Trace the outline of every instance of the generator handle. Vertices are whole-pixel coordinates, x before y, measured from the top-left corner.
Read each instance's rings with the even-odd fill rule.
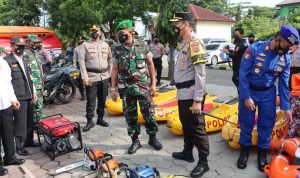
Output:
[[[76,128],[80,129],[80,124],[77,122],[72,122],[62,125],[57,126],[52,128],[50,131],[51,134],[53,135],[58,132],[60,131],[58,131],[54,132],[55,129],[66,126],[70,125],[74,125]]]
[[[55,114],[47,116],[41,118],[41,120],[49,118],[52,118],[54,116],[59,116],[63,117],[64,116],[60,113],[61,114]]]

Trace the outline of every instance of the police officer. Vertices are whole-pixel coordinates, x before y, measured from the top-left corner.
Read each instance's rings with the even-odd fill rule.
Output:
[[[114,50],[114,57],[112,73],[112,89],[111,87],[113,101],[117,101],[117,93],[116,89],[117,77],[119,74],[119,82],[118,84],[119,90],[123,95],[123,109],[127,124],[128,124],[128,134],[132,139],[132,144],[128,150],[128,154],[134,154],[141,146],[138,137],[140,133],[140,125],[138,124],[137,113],[137,100],[139,103],[141,112],[144,118],[146,130],[149,136],[149,140],[148,144],[152,146],[157,150],[161,150],[162,145],[155,136],[158,129],[157,123],[154,116],[154,109],[152,103],[153,103],[151,93],[156,92],[155,76],[154,65],[152,59],[152,54],[150,51],[149,46],[140,40],[134,39],[133,34],[133,24],[131,20],[125,20],[120,22],[116,28],[118,32],[120,45],[117,45]],[[151,82],[151,86],[149,89],[149,82],[147,76],[148,75],[146,67],[147,66],[150,74]]]
[[[89,35],[90,33],[91,39],[88,41],[83,43],[80,47],[79,51],[78,60],[81,72],[83,83],[86,87],[86,95],[87,99],[86,112],[87,123],[83,130],[85,132],[89,131],[94,125],[93,121],[95,106],[96,108],[96,98],[98,99],[97,114],[98,114],[97,125],[100,125],[104,127],[108,127],[109,125],[103,118],[106,98],[108,94],[108,82],[110,77],[111,69],[111,59],[112,55],[109,46],[106,42],[100,41],[99,38],[101,33],[100,28],[95,25],[90,29]]]
[[[201,41],[197,36],[192,27],[194,19],[191,13],[185,12],[179,12],[174,14],[173,22],[175,26],[180,32],[180,36],[184,40],[180,43],[178,43],[178,55],[174,75],[175,83],[177,90],[178,106],[179,116],[182,126],[184,137],[184,149],[180,152],[175,152],[171,155],[176,159],[183,160],[189,162],[194,162],[193,153],[194,144],[198,150],[199,158],[198,163],[189,176],[194,177],[200,177],[209,170],[207,158],[209,154],[209,143],[207,134],[205,130],[205,123],[203,114],[200,113],[202,112],[205,98],[205,76],[206,78],[205,65],[206,61],[205,56],[206,52]]]
[[[14,111],[14,130],[16,145],[16,153],[22,156],[26,156],[29,154],[25,147],[26,138],[28,133],[32,132],[32,126],[27,128],[33,121],[33,107],[32,100],[35,101],[37,100],[37,96],[36,96],[34,87],[29,72],[27,60],[23,57],[23,53],[25,49],[25,45],[26,45],[25,41],[22,37],[16,36],[11,39],[11,44],[12,52],[8,55],[4,57],[11,69],[12,84],[17,98],[20,103],[20,109]],[[32,146],[31,144],[27,146]]]
[[[50,55],[46,49],[42,47],[42,40],[40,39],[39,43],[37,45],[37,57],[42,61],[43,65],[43,71],[46,73],[48,73],[51,68],[50,65],[52,61],[52,59]]]
[[[43,108],[43,100],[44,80],[45,78],[43,70],[42,61],[36,56],[38,56],[36,51],[39,44],[41,40],[38,36],[33,34],[29,34],[27,38],[27,43],[26,48],[24,54],[24,58],[28,61],[26,61],[28,64],[30,77],[34,85],[37,97],[37,102],[36,100],[33,104],[33,122],[29,123],[28,121],[28,128],[31,128],[38,123],[43,116],[42,112]],[[36,147],[40,145],[38,143],[33,141],[33,129],[27,129],[31,131],[29,132],[28,132],[25,146],[28,147]]]
[[[229,57],[232,58],[232,67],[233,73],[232,80],[235,85],[237,88],[238,90],[239,83],[238,85],[239,79],[239,71],[241,60],[246,49],[247,49],[248,45],[244,39],[243,41],[243,36],[244,32],[242,28],[236,28],[235,31],[235,37],[234,44],[236,45],[234,49],[234,51],[232,51],[229,53]]]
[[[78,56],[80,48],[80,47],[85,40],[84,41],[83,37],[79,37],[78,46],[74,49],[73,60],[73,64],[74,68],[76,68],[80,70],[78,60]],[[79,86],[78,86],[81,96],[81,101],[84,101],[85,99],[84,86],[82,80],[81,75],[80,75],[77,80],[79,84]]]
[[[276,118],[276,91],[275,82],[277,78],[279,78],[278,87],[280,99],[280,109],[284,111],[284,116],[289,119],[291,118],[291,110],[289,98],[289,79],[291,58],[287,53],[292,46],[299,44],[299,35],[296,29],[290,26],[282,26],[280,30],[273,39],[263,42],[259,42],[254,44],[248,48],[243,57],[240,70],[239,87],[239,118],[241,131],[239,143],[241,146],[241,151],[237,163],[238,168],[243,169],[247,167],[248,152],[249,148],[252,144],[252,132],[254,125],[254,119],[257,107],[258,109],[258,121],[257,125],[258,133],[258,152],[257,156],[258,164],[258,169],[262,171],[267,163],[266,154],[268,150],[271,139],[270,135],[274,126]]]

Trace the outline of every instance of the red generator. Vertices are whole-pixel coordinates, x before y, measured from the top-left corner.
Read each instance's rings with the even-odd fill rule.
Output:
[[[78,122],[72,122],[68,119],[64,118],[62,114],[58,114],[54,115],[45,117],[42,119],[37,127],[38,140],[41,146],[41,149],[49,156],[51,160],[53,160],[58,156],[65,154],[69,152],[77,150],[81,150],[83,146],[82,143],[82,139],[81,135],[80,126]],[[41,141],[40,137],[44,137],[44,144],[41,143]]]

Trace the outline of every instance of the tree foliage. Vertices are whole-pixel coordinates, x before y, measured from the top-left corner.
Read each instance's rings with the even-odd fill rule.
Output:
[[[38,26],[40,22],[40,17],[41,13],[40,8],[41,7],[43,2],[40,0],[0,0],[0,24],[3,25],[16,25],[20,26],[24,25],[31,26]]]

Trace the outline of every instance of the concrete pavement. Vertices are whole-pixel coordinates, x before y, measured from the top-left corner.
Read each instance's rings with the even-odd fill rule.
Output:
[[[147,144],[148,138],[143,126],[140,138],[143,148],[133,155],[127,155],[127,149],[131,143],[131,139],[127,135],[127,127],[124,116],[113,116],[105,115],[105,119],[110,123],[110,127],[105,128],[97,126],[90,131],[82,134],[84,144],[98,148],[105,152],[111,153],[117,161],[125,163],[133,167],[142,164],[146,164],[157,168],[163,176],[171,174],[182,175],[188,176],[191,170],[193,169],[197,162],[191,163],[175,160],[171,156],[172,152],[179,151],[183,148],[183,138],[171,134],[165,123],[160,123],[158,137],[161,141],[163,145],[163,149],[159,151],[155,151]],[[236,162],[240,151],[232,150],[221,137],[219,132],[209,134],[210,148],[210,154],[208,158],[210,169],[203,177],[206,178],[265,178],[265,174],[259,172],[256,167],[256,150],[254,147],[251,153],[249,159],[248,167],[244,170],[237,169]],[[83,158],[83,151],[73,152],[57,157],[54,161],[50,161],[49,157],[44,154],[39,148],[29,148],[30,156],[25,157],[26,161],[23,167],[15,166],[8,166],[10,173],[7,177],[16,178],[33,176],[39,178],[46,178],[55,177],[59,178],[78,177],[84,177],[92,172],[84,168],[78,168],[59,175],[54,174],[55,169],[71,164]],[[207,92],[212,95],[236,96],[236,89],[233,85],[230,77],[231,71],[223,71],[219,74],[213,70],[207,70]],[[79,100],[78,94],[71,103],[62,105],[58,101],[53,105],[48,106],[45,110],[46,115],[61,113],[67,118],[80,123],[83,128],[85,121],[85,103]],[[194,155],[197,161],[197,154],[194,148]],[[219,82],[214,82],[218,76]]]

